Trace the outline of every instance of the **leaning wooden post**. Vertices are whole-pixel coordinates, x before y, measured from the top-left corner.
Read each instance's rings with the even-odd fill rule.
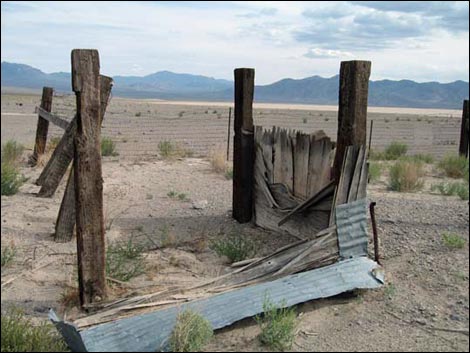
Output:
[[[332,176],[338,184],[343,161],[347,146],[354,145],[366,145],[367,125],[367,114],[368,86],[371,68],[371,61],[348,61],[341,62],[340,73],[339,100],[338,125],[337,141],[335,159],[332,171]]]
[[[468,158],[469,152],[469,100],[464,100],[463,105],[462,119],[461,126],[460,140],[459,149],[459,155],[464,156]]]
[[[55,234],[54,238],[56,242],[66,242],[71,241],[76,222],[75,201],[74,167],[72,166],[62,201],[57,220],[55,230]],[[102,124],[105,113],[113,82],[111,78],[103,75],[100,75],[100,107],[101,112],[100,116]],[[76,121],[71,122],[76,124]]]
[[[239,68],[234,71],[235,79],[235,87],[234,128],[233,171],[233,216],[238,222],[243,223],[251,221],[252,217],[252,200],[253,178],[254,152],[254,138],[253,109],[252,109],[254,90],[254,69],[244,68]]]
[[[38,120],[36,134],[36,139],[33,153],[29,159],[29,164],[32,166],[36,166],[38,159],[45,151],[47,140],[48,129],[49,125],[49,121],[46,120],[39,115],[38,116]],[[43,87],[41,103],[40,107],[50,113],[52,106],[53,92],[53,88],[49,87]]]
[[[76,208],[78,271],[80,300],[82,306],[105,299],[107,293],[105,267],[105,243],[103,213],[103,188],[100,143],[101,118],[100,105],[100,94],[99,55],[97,50],[82,50],[74,49],[71,56],[72,62],[72,88],[76,95],[77,107],[77,131],[74,140],[74,173]]]

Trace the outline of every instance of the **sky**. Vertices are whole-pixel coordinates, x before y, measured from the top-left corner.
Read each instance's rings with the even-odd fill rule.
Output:
[[[61,71],[70,72],[70,51],[75,48],[98,48],[100,55],[101,73],[112,76],[121,75],[142,76],[164,70],[233,80],[233,69],[240,67],[254,67],[256,84],[269,84],[284,78],[298,79],[316,75],[330,77],[338,74],[341,60],[372,60],[371,80],[381,79],[449,82],[457,80],[469,81],[469,3],[465,1],[324,1],[281,1],[253,1],[199,2],[183,1],[83,2],[1,1],[1,60],[30,65],[48,73]]]

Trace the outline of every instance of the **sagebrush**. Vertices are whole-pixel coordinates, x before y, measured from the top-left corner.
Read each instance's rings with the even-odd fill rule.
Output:
[[[213,330],[211,324],[199,314],[190,310],[186,310],[178,314],[177,319],[169,340],[170,351],[175,352],[198,352],[202,350],[205,345],[209,342],[213,335]]]
[[[145,271],[145,258],[143,252],[143,246],[134,243],[131,239],[125,242],[117,242],[110,245],[108,247],[106,255],[106,272],[109,277],[122,281],[128,281],[133,278],[144,273]]]
[[[216,252],[220,256],[226,256],[231,263],[241,261],[254,256],[256,248],[255,243],[251,240],[238,234],[232,234],[221,239],[215,240],[210,244],[210,248]]]
[[[410,192],[420,190],[424,185],[422,178],[423,174],[424,174],[422,162],[417,161],[405,160],[398,160],[394,165],[390,167],[389,184],[390,189],[394,191],[405,192]]]
[[[446,155],[438,164],[438,168],[445,173],[446,176],[452,178],[464,178],[468,180],[468,175],[469,163],[468,159],[463,156],[455,155]]]
[[[102,156],[117,156],[118,154],[116,151],[116,146],[114,142],[111,138],[105,137],[104,136],[101,140],[101,152]]]

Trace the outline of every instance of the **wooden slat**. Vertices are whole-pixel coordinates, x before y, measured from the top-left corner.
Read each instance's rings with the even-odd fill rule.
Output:
[[[282,164],[281,133],[281,129],[274,127],[273,130],[273,172],[273,183],[283,183],[282,172]]]
[[[365,147],[364,145],[360,147],[360,148],[354,169],[353,177],[352,178],[350,188],[347,199],[347,203],[352,202],[357,200],[358,194],[359,185],[363,168],[363,164],[365,163]]]
[[[305,199],[309,196],[308,185],[309,164],[310,142],[310,137],[309,135],[298,132],[296,138],[294,153],[294,184],[295,196]]]
[[[286,185],[291,193],[294,194],[294,181],[293,158],[293,144],[288,131],[283,128],[280,133],[281,157],[281,180],[280,182]]]
[[[74,168],[76,207],[77,248],[78,262],[78,269],[80,300],[82,306],[103,300],[107,295],[105,268],[105,244],[103,210],[103,187],[100,146],[100,133],[101,129],[99,55],[96,50],[80,50],[74,49],[72,53],[72,89],[76,93],[77,103],[77,131],[74,143],[75,147]]]
[[[63,129],[67,129],[69,122],[65,119],[57,115],[55,115],[44,109],[40,107],[37,108],[39,116],[46,120]]]

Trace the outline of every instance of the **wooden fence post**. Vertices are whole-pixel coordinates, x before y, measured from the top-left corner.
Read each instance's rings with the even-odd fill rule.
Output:
[[[74,168],[76,211],[77,241],[78,269],[80,300],[82,306],[103,300],[107,296],[105,265],[105,244],[103,210],[103,188],[100,143],[100,133],[101,129],[99,55],[97,50],[82,50],[74,49],[71,54],[72,66],[72,88],[76,95],[77,105],[77,130],[74,142]]]
[[[464,156],[468,158],[469,154],[469,100],[464,100],[463,105],[462,119],[461,126],[460,140],[459,149],[459,155]]]
[[[47,136],[48,132],[49,122],[38,115],[38,119],[36,135],[36,139],[33,153],[29,159],[29,164],[32,166],[36,166],[39,157],[44,154],[47,141]],[[49,87],[43,87],[41,103],[40,107],[50,113],[52,106],[53,92],[53,88]]]
[[[246,223],[251,221],[253,212],[252,200],[253,188],[254,148],[254,136],[253,113],[254,77],[255,73],[254,69],[242,68],[234,70],[235,82],[235,87],[234,128],[233,170],[233,216],[239,223]]]
[[[335,159],[332,172],[332,176],[338,184],[346,148],[351,145],[366,145],[367,125],[367,113],[368,87],[371,68],[371,61],[341,61],[340,74],[339,98],[338,129]]]
[[[74,167],[72,166],[71,170],[62,201],[57,220],[55,230],[55,242],[69,242],[72,238],[76,222],[75,201]],[[102,75],[100,77],[100,98],[101,112],[100,116],[102,124],[105,113],[112,86],[112,78]]]

